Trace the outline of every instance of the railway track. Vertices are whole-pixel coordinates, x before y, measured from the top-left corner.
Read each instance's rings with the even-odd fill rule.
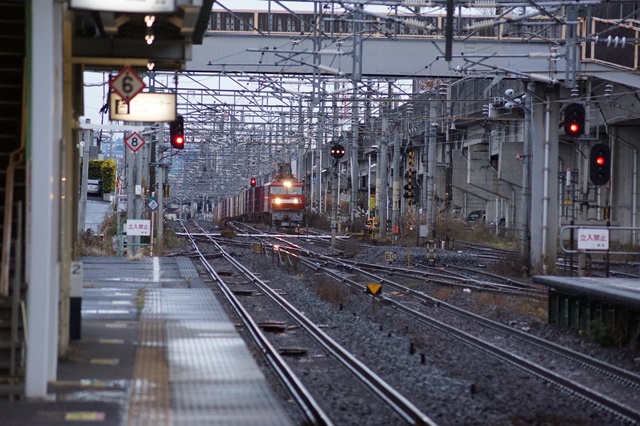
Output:
[[[294,251],[280,248],[286,255],[299,257],[302,263],[364,293],[366,286],[352,278],[354,273],[389,287],[400,297],[378,295],[379,301],[390,305],[414,319],[439,330],[491,355],[526,371],[578,397],[583,398],[626,421],[640,423],[640,405],[632,395],[640,389],[640,376],[532,335],[501,323],[493,321],[446,303],[363,268],[336,258],[320,255],[310,256],[308,250],[300,249],[309,257],[304,257]],[[611,394],[620,395],[628,391],[629,397],[616,400],[606,396]],[[524,351],[520,345],[503,344],[515,339],[528,347]],[[409,302],[407,296],[420,302],[421,308],[415,308],[415,303]],[[468,323],[475,324],[470,329]],[[595,379],[593,373],[599,375]]]
[[[209,243],[213,245],[220,256],[234,268],[263,295],[268,297],[271,303],[276,305],[305,332],[305,335],[312,339],[321,347],[323,352],[330,354],[330,359],[339,363],[373,395],[374,395],[399,417],[395,420],[415,425],[436,425],[433,421],[398,391],[387,383],[363,363],[332,339],[302,313],[280,295],[266,282],[260,279],[258,275],[244,266],[215,239],[210,237]],[[313,424],[331,424],[330,417],[323,412],[293,372],[261,330],[260,326],[253,321],[252,317],[226,281],[209,262],[188,230],[184,226],[184,234],[190,238],[194,250],[199,253],[201,262],[219,286],[225,297],[234,308],[252,337],[257,343],[281,379]],[[206,231],[199,227],[199,235],[206,235]],[[272,322],[271,327],[278,326]],[[261,326],[265,327],[266,321]]]

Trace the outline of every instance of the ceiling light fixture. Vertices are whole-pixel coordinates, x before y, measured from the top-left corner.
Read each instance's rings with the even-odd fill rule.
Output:
[[[148,27],[147,30],[145,37],[146,42],[149,46],[150,45],[154,42],[155,37],[153,31],[151,27]]]

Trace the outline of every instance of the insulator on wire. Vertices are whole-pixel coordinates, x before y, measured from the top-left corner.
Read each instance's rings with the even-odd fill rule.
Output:
[[[595,43],[601,42],[606,44],[608,48],[609,47],[613,46],[614,48],[619,47],[623,48],[626,44],[626,37],[621,37],[617,36],[613,37],[610,35],[608,36],[604,39],[600,39],[599,35],[594,35],[596,36],[591,37],[591,41]]]
[[[335,68],[321,64],[316,67],[320,70],[330,74],[339,75],[341,76],[345,74],[344,72],[336,68]]]
[[[317,52],[319,56],[320,55],[341,55],[344,53],[340,50],[336,49],[322,49]]]
[[[434,6],[431,0],[406,0],[402,2],[402,6],[409,7],[432,7]]]
[[[556,52],[530,52],[528,55],[529,58],[542,58],[544,59],[555,58],[559,56]]]
[[[484,20],[476,22],[472,24],[464,26],[463,29],[465,31],[470,31],[479,29],[492,27],[500,23],[494,20],[490,19],[486,20]]]
[[[530,80],[542,82],[550,84],[554,84],[557,83],[557,80],[551,77],[544,75],[535,73],[531,73],[528,75]]]
[[[427,30],[434,30],[435,28],[434,26],[416,18],[407,18],[402,21],[403,26],[404,25]]]
[[[613,39],[612,36],[608,36],[606,40],[606,44],[608,48],[609,47],[613,44],[614,49],[615,48],[619,46],[617,45],[620,45],[620,47],[624,47],[626,43],[626,37],[621,38],[617,36],[616,35]]]

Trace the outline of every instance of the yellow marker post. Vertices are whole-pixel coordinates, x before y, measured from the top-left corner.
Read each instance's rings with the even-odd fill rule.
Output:
[[[378,283],[368,283],[367,286],[367,293],[371,294],[372,295],[377,295],[381,290],[382,284]]]
[[[382,284],[380,283],[368,283],[366,287],[366,292],[374,296],[381,292]],[[375,296],[372,300],[373,305],[372,308],[373,314],[375,317],[376,313],[376,300]]]

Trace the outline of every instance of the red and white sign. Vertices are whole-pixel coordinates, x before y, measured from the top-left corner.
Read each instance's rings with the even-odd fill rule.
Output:
[[[113,90],[126,102],[128,102],[144,89],[146,85],[140,77],[134,70],[127,66],[125,66],[116,77],[109,82],[109,86]]]
[[[150,220],[126,220],[126,234],[132,236],[150,236],[151,230],[151,225]]]
[[[578,250],[609,250],[609,229],[600,229],[594,228],[590,229],[586,228],[579,228],[577,235],[578,240],[577,241]]]
[[[134,153],[135,153],[141,148],[145,145],[146,141],[136,132],[132,132],[124,141],[126,146]]]

